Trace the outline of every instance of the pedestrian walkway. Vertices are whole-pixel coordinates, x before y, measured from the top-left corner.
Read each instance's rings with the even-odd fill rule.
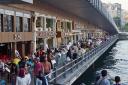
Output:
[[[54,77],[51,81],[58,84],[58,83],[64,85],[62,84],[67,85],[71,85],[82,73],[86,71],[86,69],[88,69],[92,64],[93,63],[109,48],[112,44],[116,42],[117,38],[113,38],[109,40],[110,41],[105,42],[100,46],[98,47],[93,49],[87,53],[86,53],[84,58],[80,58],[73,61],[67,64],[61,68],[56,70],[54,73],[54,76],[56,73],[56,77]],[[57,73],[60,71],[62,71],[61,73]]]

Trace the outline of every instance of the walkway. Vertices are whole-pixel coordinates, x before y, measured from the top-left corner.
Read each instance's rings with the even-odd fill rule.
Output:
[[[53,72],[52,73],[52,77],[49,81],[55,84],[55,83],[58,84],[70,85],[83,73],[99,58],[104,52],[116,42],[118,38],[116,37],[118,36],[115,36],[113,37],[107,41],[101,44],[102,45],[98,47],[94,49],[93,49],[85,54],[83,58],[81,58],[81,57],[73,61],[68,63],[69,64],[66,64],[62,67],[58,69]]]

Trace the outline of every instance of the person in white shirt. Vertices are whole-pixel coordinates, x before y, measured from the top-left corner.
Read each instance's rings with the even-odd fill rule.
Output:
[[[49,49],[47,42],[44,47],[44,49],[46,52],[48,48]]]
[[[88,39],[88,44],[89,46],[92,42],[92,39]]]
[[[16,79],[16,85],[28,85],[28,82],[24,76],[23,78],[18,76]]]
[[[99,38],[96,42],[96,45],[99,46],[100,46],[100,45],[102,42],[101,38],[100,40]]]
[[[26,72],[24,68],[22,68],[19,70],[19,74],[16,79],[16,85],[30,85],[31,81],[31,79],[30,74],[26,74]]]
[[[107,78],[107,70],[102,70],[101,73],[102,77],[97,81],[96,85],[110,85],[110,82]]]
[[[70,49],[70,45],[66,45],[66,49],[69,50]]]
[[[26,73],[25,78],[28,83],[27,85],[31,85],[31,76],[29,72],[28,74],[28,68],[26,64],[26,69],[27,69]]]
[[[25,78],[28,83],[27,85],[30,85],[31,83],[31,77],[30,73],[27,73],[25,76]]]

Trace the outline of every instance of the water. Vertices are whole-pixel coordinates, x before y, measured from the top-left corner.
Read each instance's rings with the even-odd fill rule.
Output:
[[[92,85],[90,84],[94,83],[95,78],[98,72],[99,74],[102,69],[106,69],[108,72],[111,79],[115,79],[113,78],[118,75],[119,76],[121,77],[121,82],[127,85],[128,85],[128,41],[124,40],[126,41],[119,41],[114,45],[112,49],[108,49],[110,50],[108,51],[103,55],[102,55],[100,59],[95,62],[94,66],[91,66],[77,81],[72,85],[80,85],[81,82],[82,84],[82,82],[86,84],[87,85]]]

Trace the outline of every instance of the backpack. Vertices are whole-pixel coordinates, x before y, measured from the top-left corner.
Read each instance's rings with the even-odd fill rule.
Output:
[[[25,69],[24,68],[20,68],[19,71],[19,76],[21,77],[25,77]]]

